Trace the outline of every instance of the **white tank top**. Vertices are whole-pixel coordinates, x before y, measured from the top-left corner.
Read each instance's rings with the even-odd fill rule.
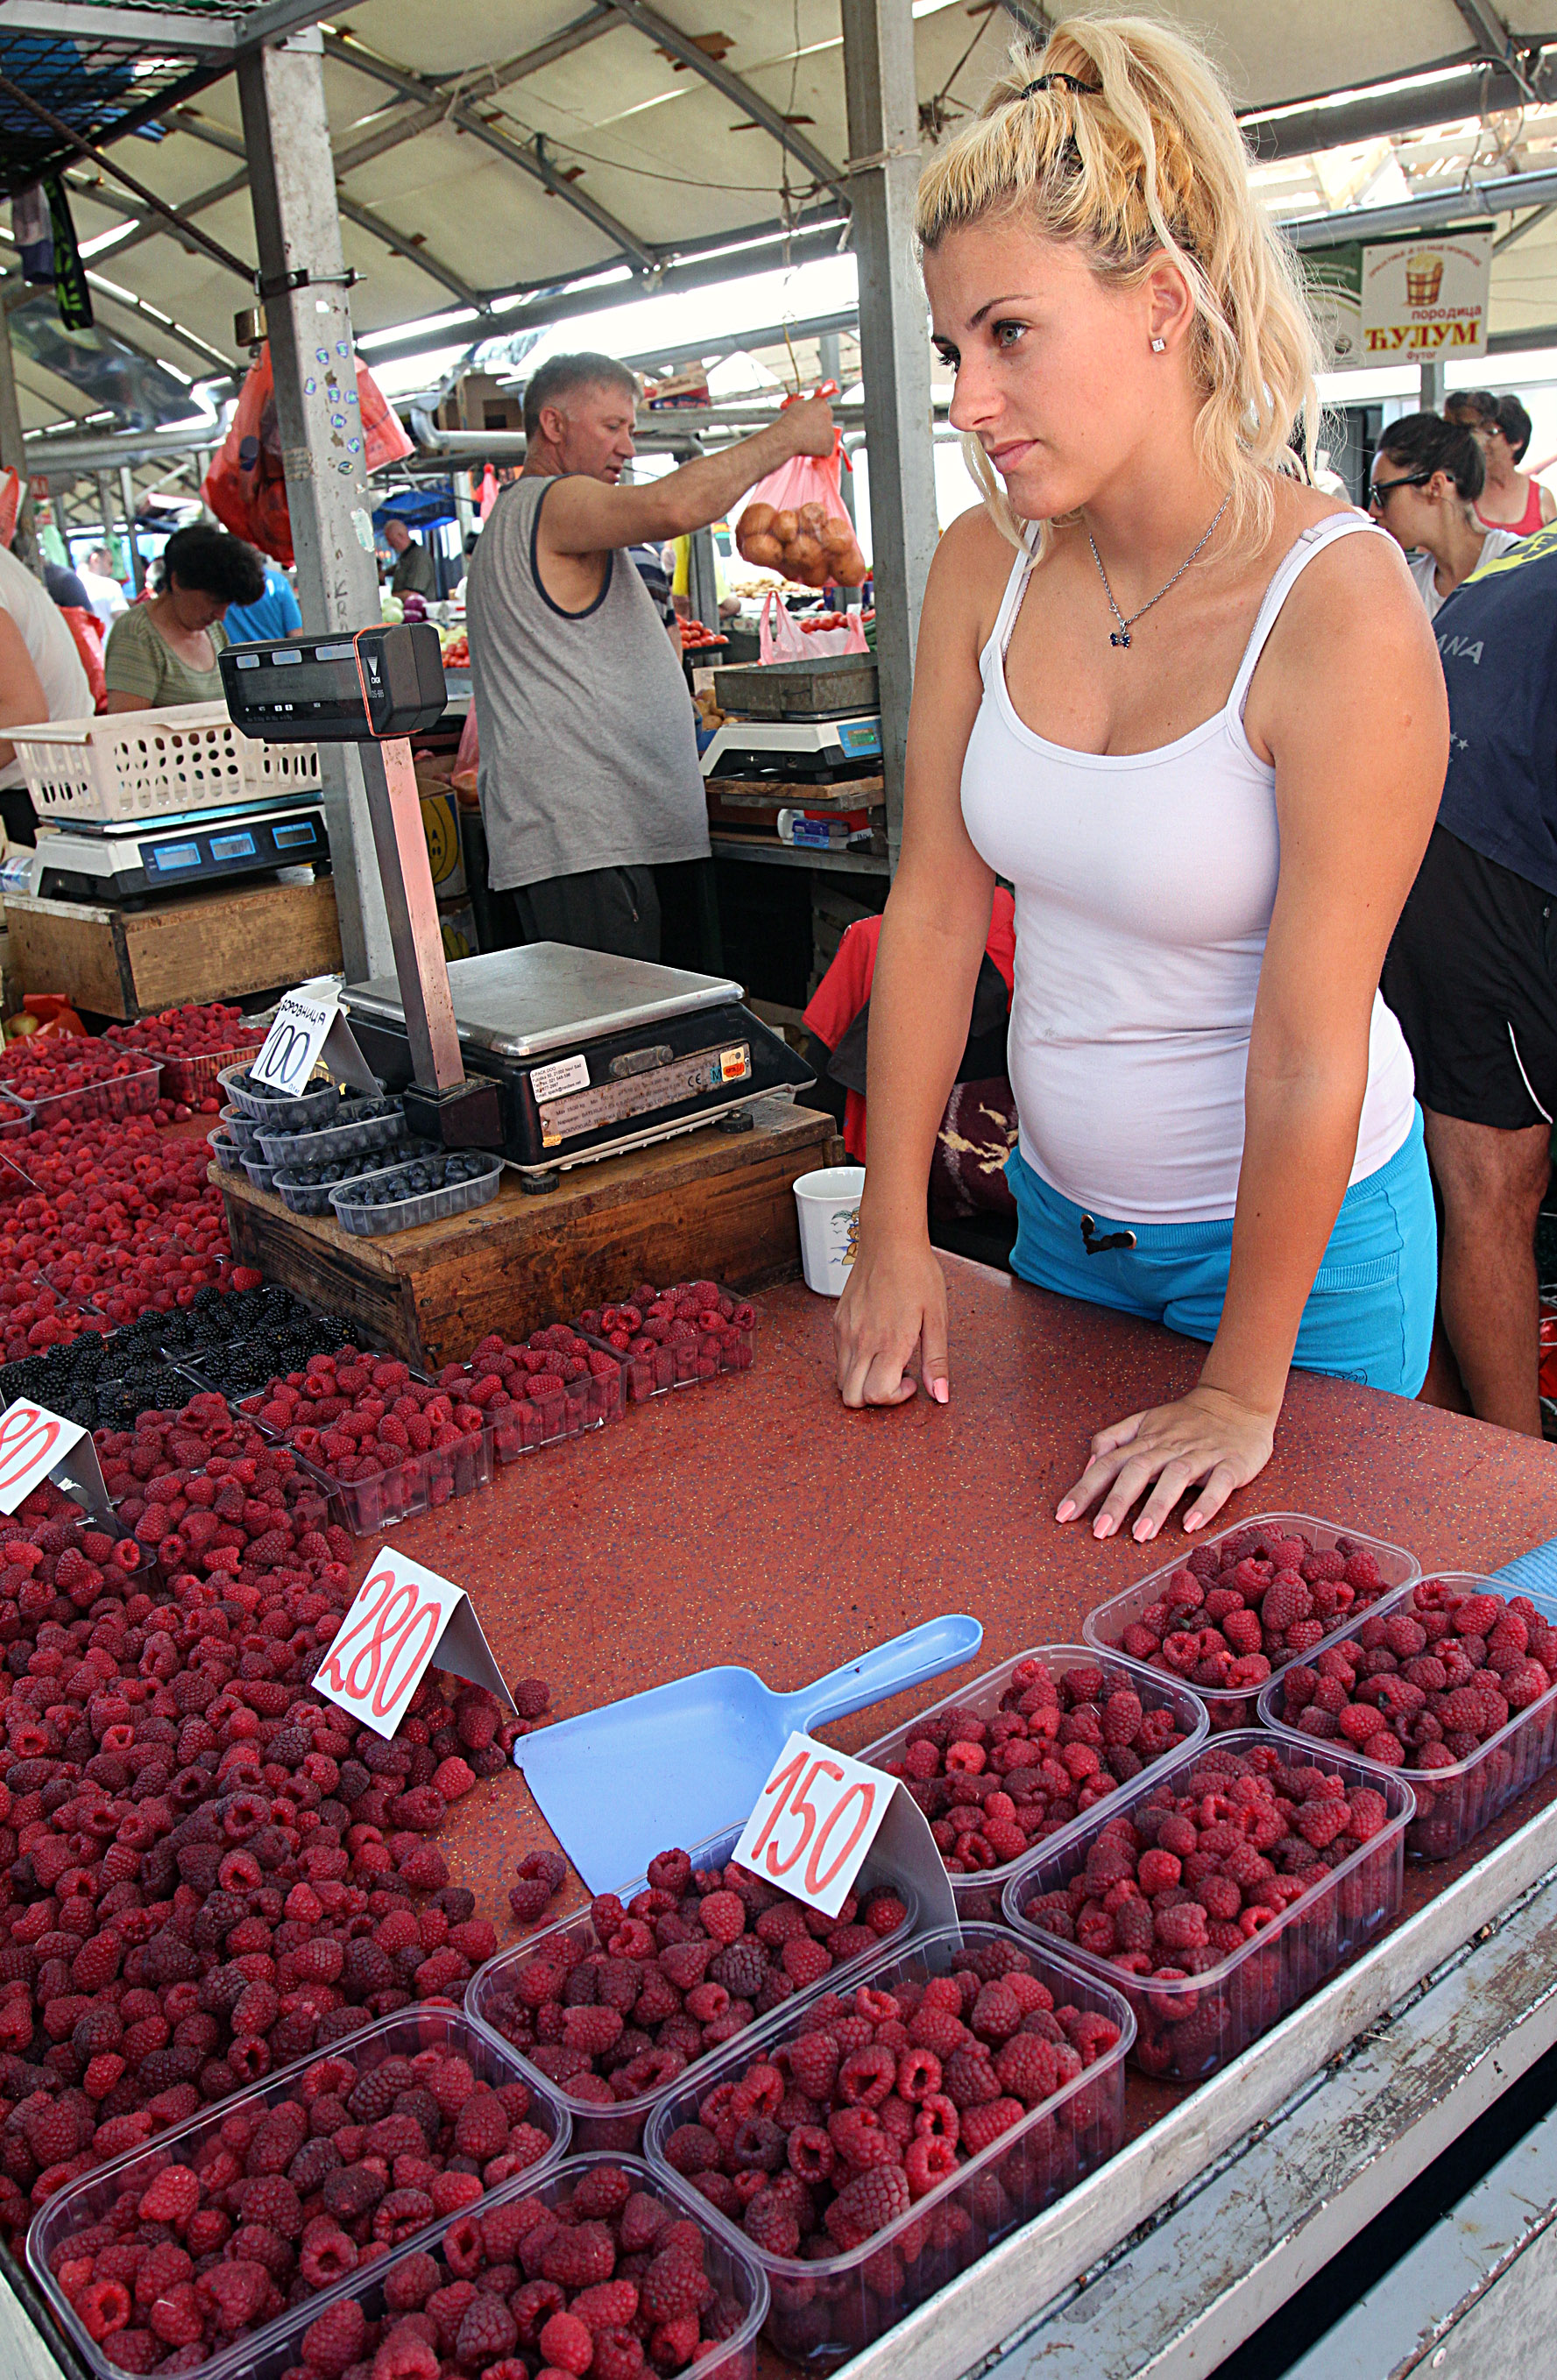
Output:
[[[1004,657],[1033,562],[1019,554],[979,667],[985,687],[962,768],[961,803],[969,835],[984,860],[1015,886],[1016,949],[1008,1052],[1024,1160],[1056,1191],[1106,1219],[1168,1226],[1231,1218],[1235,1207],[1244,1141],[1246,1073],[1256,995],[1280,868],[1274,770],[1251,748],[1242,721],[1252,673],[1291,585],[1316,553],[1348,533],[1384,534],[1356,512],[1334,515],[1300,535],[1271,579],[1225,707],[1190,733],[1155,750],[1097,756],[1053,744],[1021,722],[1007,691]],[[1413,1123],[1414,1069],[1396,1019],[1376,994],[1371,1017],[1368,1077],[1351,1181],[1365,1179],[1398,1152]]]

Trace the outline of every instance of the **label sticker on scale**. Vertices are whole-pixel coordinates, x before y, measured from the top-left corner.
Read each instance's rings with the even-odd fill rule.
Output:
[[[691,1052],[612,1080],[541,1099],[541,1075],[562,1072],[562,1066],[535,1071],[530,1077],[539,1099],[543,1147],[557,1147],[564,1139],[666,1110],[750,1077],[753,1069],[749,1044]],[[582,1069],[586,1063],[581,1057],[570,1062]]]
[[[533,1069],[530,1075],[531,1087],[538,1105],[589,1087],[590,1078],[588,1060],[581,1052],[563,1060]]]

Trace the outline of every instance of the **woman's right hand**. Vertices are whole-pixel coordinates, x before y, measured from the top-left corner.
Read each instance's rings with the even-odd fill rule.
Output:
[[[914,1397],[918,1385],[908,1367],[918,1356],[918,1370],[931,1399],[942,1403],[948,1402],[947,1306],[944,1277],[927,1242],[863,1249],[854,1264],[833,1318],[838,1384],[846,1407],[899,1404]]]

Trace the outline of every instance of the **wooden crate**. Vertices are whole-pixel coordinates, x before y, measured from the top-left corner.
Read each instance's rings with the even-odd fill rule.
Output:
[[[230,999],[282,987],[341,967],[341,952],[334,882],[326,876],[308,884],[258,883],[240,888],[193,892],[131,910],[14,894],[6,903],[12,967],[28,991],[68,993],[78,1007],[128,1022],[182,1002]]]
[[[793,1182],[803,1172],[845,1160],[833,1122],[825,1113],[772,1101],[758,1106],[752,1131],[732,1135],[714,1127],[563,1173],[558,1189],[538,1196],[521,1190],[517,1174],[506,1172],[496,1200],[463,1215],[378,1238],[355,1238],[331,1220],[295,1216],[276,1197],[213,1167],[211,1177],[224,1192],[234,1256],[352,1320],[407,1360],[430,1369],[463,1358],[492,1330],[512,1339],[628,1292],[637,1281],[713,1276],[743,1290],[798,1276],[800,1269]]]

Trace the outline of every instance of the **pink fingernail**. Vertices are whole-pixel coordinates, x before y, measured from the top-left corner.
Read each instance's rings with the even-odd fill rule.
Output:
[[[1077,1508],[1073,1500],[1067,1498],[1057,1508],[1055,1516],[1057,1521],[1061,1523],[1068,1522],[1074,1515]]]
[[[931,1381],[931,1391],[933,1401],[943,1405],[949,1402],[949,1386],[944,1378],[937,1378]]]

